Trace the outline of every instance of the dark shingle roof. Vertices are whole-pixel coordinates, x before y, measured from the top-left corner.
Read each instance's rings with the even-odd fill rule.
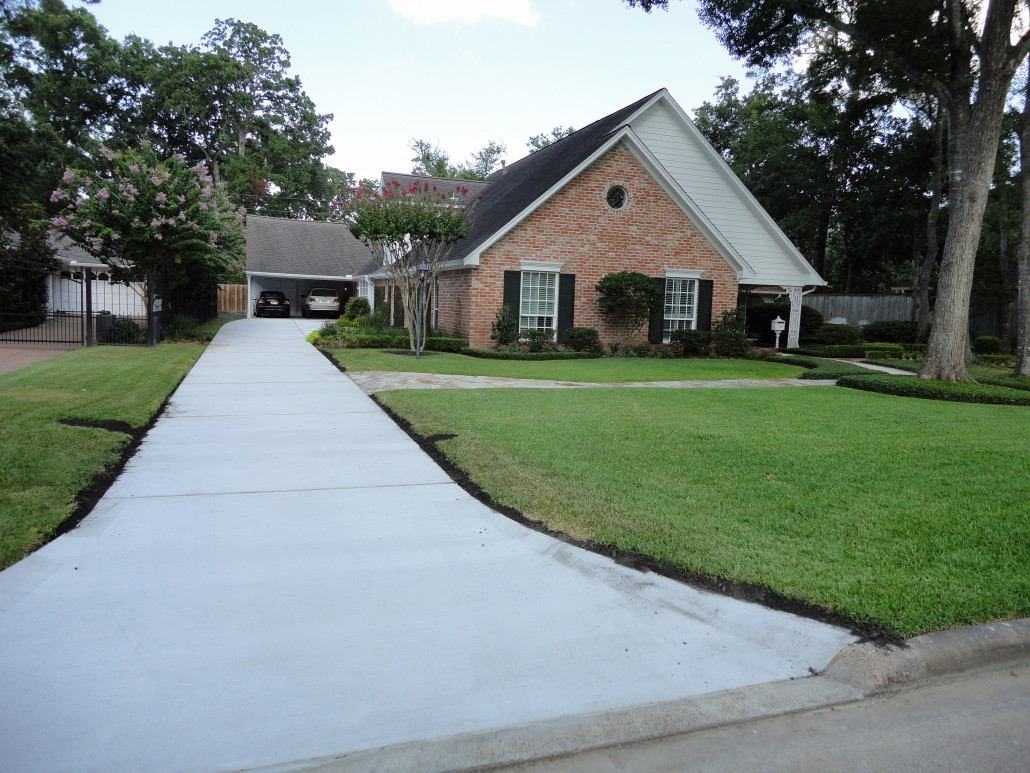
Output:
[[[484,190],[476,204],[474,225],[469,237],[457,243],[451,258],[460,259],[472,253],[597,150],[611,134],[621,128],[632,115],[658,94],[659,90],[492,174],[488,179],[489,186]]]
[[[250,272],[328,277],[357,276],[375,271],[379,265],[365,245],[353,236],[345,224],[320,221],[305,221],[249,215],[246,222],[246,270]]]

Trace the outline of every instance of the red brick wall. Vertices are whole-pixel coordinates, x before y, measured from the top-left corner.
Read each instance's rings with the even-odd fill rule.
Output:
[[[469,339],[471,347],[490,347],[490,325],[502,303],[504,270],[521,270],[521,261],[562,262],[561,273],[576,274],[574,325],[598,328],[603,343],[617,339],[623,335],[599,314],[595,285],[604,275],[626,269],[661,278],[664,268],[702,271],[702,279],[714,280],[712,321],[736,305],[738,286],[735,274],[709,242],[623,145],[614,147],[483,254],[479,268],[441,274],[441,328]],[[622,185],[628,193],[626,206],[616,211],[606,204],[606,191],[613,185]],[[638,340],[647,341],[646,325]]]

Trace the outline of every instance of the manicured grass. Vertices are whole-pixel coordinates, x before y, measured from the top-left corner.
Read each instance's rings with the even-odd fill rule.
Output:
[[[1012,375],[1013,368],[984,365],[972,364],[967,366],[967,373],[980,384],[988,384],[1026,391],[1030,391],[1030,377]],[[923,363],[919,361],[903,360],[873,360],[877,364],[886,365],[891,367],[916,373],[921,369]]]
[[[224,325],[237,320],[240,317],[219,317],[198,325],[195,329],[194,333],[199,340],[210,340]]]
[[[492,360],[447,353],[432,353],[417,360],[411,356],[393,354],[380,349],[333,349],[328,352],[349,371],[391,371],[589,382],[626,382],[643,381],[798,378],[804,371],[802,367],[752,360],[692,359],[605,358],[583,360],[521,361]]]
[[[58,423],[62,419],[124,422],[137,428],[144,426],[204,350],[199,344],[163,344],[151,349],[140,347],[100,347],[83,349],[0,376],[0,568],[6,568],[48,540],[57,526],[73,511],[76,494],[89,486],[93,477],[118,460],[120,452],[129,439],[126,433]]]
[[[1030,492],[1030,413],[1025,408],[934,402],[826,387],[770,390],[404,391],[383,393],[380,398],[424,435],[455,434],[438,447],[496,500],[571,536],[645,554],[697,573],[766,586],[782,594],[826,607],[854,620],[888,627],[905,636],[962,625],[1030,615],[1030,520],[1026,516]]]

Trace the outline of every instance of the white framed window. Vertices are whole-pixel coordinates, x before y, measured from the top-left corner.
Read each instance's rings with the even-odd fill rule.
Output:
[[[523,271],[521,276],[519,331],[556,329],[558,285],[558,274],[553,272]]]
[[[698,280],[690,278],[679,278],[667,277],[666,284],[664,309],[663,342],[669,342],[672,331],[696,328],[697,297]]]

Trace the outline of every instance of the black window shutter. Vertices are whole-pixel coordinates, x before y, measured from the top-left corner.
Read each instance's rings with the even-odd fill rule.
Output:
[[[648,341],[651,343],[662,343],[664,334],[664,301],[666,290],[666,279],[661,277],[652,279],[661,291],[663,300],[658,310],[652,314],[649,320],[648,333]]]
[[[520,313],[521,271],[504,271],[502,303],[508,305],[514,318],[518,320]]]
[[[557,335],[559,341],[563,332],[574,326],[575,274],[560,274],[558,292]]]
[[[699,280],[698,304],[697,315],[697,330],[711,330],[712,319],[713,287],[715,283],[711,280]]]

